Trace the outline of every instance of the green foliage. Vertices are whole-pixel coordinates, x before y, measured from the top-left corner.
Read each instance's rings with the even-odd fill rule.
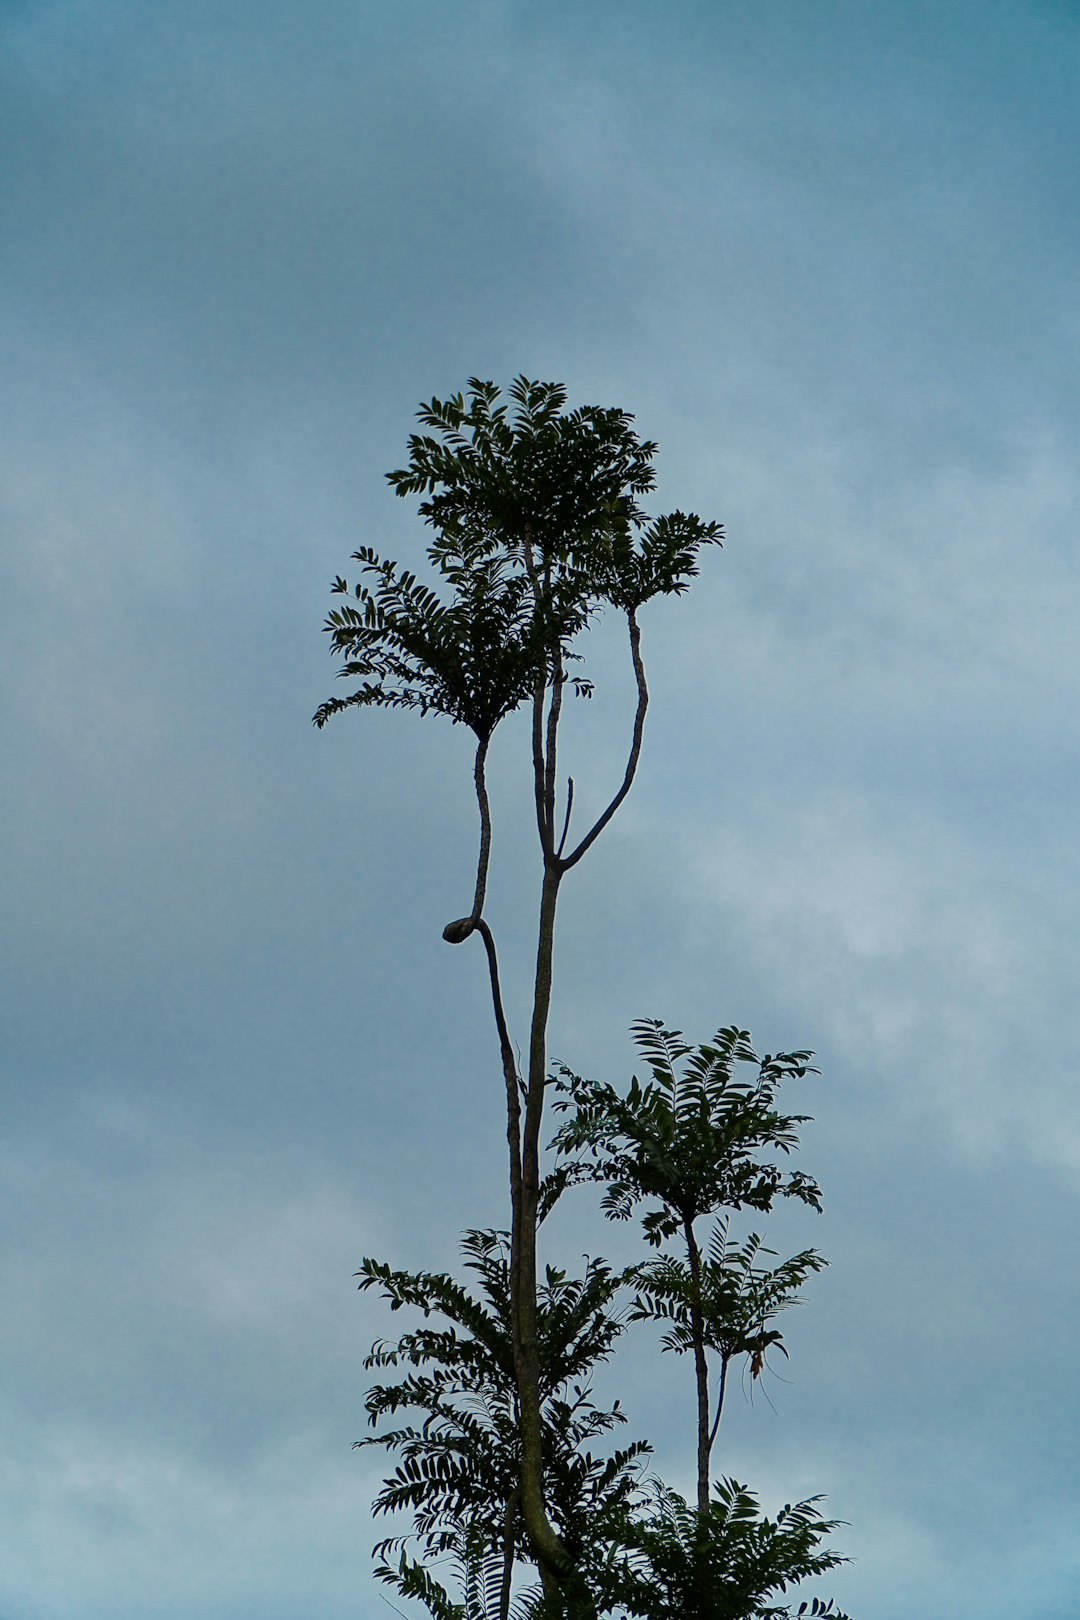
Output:
[[[448,1324],[415,1328],[394,1343],[378,1342],[364,1364],[370,1369],[394,1368],[403,1374],[395,1383],[376,1384],[366,1393],[366,1408],[373,1428],[407,1413],[411,1420],[357,1443],[394,1452],[400,1461],[375,1499],[375,1513],[412,1512],[414,1533],[389,1537],[376,1547],[378,1578],[423,1601],[437,1620],[490,1620],[513,1566],[529,1562],[519,1506],[520,1442],[510,1316],[509,1246],[505,1234],[471,1230],[462,1242],[467,1268],[479,1282],[476,1295],[447,1275],[398,1271],[368,1258],[359,1272],[361,1290],[378,1289],[394,1311],[409,1306]],[[596,1365],[607,1359],[624,1327],[610,1305],[623,1280],[601,1261],[589,1261],[580,1279],[548,1267],[538,1298],[545,1479],[553,1514],[565,1543],[577,1555],[608,1526],[620,1522],[648,1445],[641,1440],[603,1457],[590,1444],[626,1420],[618,1403],[606,1410],[592,1402],[588,1379]],[[462,1595],[459,1606],[424,1561],[448,1562]],[[418,1562],[406,1549],[415,1539],[423,1556]]]
[[[554,1519],[576,1560],[581,1595],[575,1602],[532,1586],[510,1590],[511,1573],[531,1563],[518,1504],[520,1450],[509,1316],[509,1252],[505,1234],[473,1230],[462,1241],[467,1268],[479,1282],[476,1294],[447,1275],[398,1271],[369,1258],[360,1270],[360,1288],[378,1289],[393,1310],[412,1308],[447,1325],[415,1327],[393,1343],[377,1342],[364,1365],[400,1372],[397,1382],[372,1386],[365,1401],[373,1428],[407,1413],[411,1419],[357,1444],[380,1446],[400,1459],[375,1500],[375,1513],[412,1512],[413,1533],[388,1537],[376,1546],[376,1576],[403,1597],[418,1599],[436,1620],[569,1620],[610,1614],[652,1620],[779,1620],[800,1614],[847,1619],[822,1599],[795,1609],[770,1600],[806,1578],[826,1573],[846,1560],[818,1545],[837,1525],[820,1517],[815,1498],[782,1509],[773,1520],[762,1514],[752,1493],[728,1480],[718,1482],[704,1522],[677,1493],[655,1480],[643,1481],[638,1467],[650,1448],[642,1440],[601,1457],[591,1443],[626,1420],[617,1402],[608,1410],[593,1403],[586,1379],[608,1357],[624,1327],[612,1304],[624,1281],[641,1282],[640,1269],[616,1276],[602,1261],[590,1261],[580,1279],[548,1267],[539,1300],[544,1411],[545,1477]],[[789,1305],[797,1276],[816,1268],[806,1254],[771,1270],[756,1263],[765,1250],[755,1238],[733,1251],[714,1241],[709,1264],[742,1273],[744,1317]]]
[[[788,1355],[774,1317],[795,1303],[804,1280],[826,1264],[814,1250],[805,1250],[774,1267],[762,1262],[774,1255],[755,1232],[738,1245],[729,1238],[729,1215],[745,1207],[768,1212],[777,1197],[793,1197],[820,1209],[820,1188],[805,1172],[784,1172],[773,1158],[796,1149],[804,1116],[784,1114],[776,1105],[781,1082],[812,1072],[808,1050],[758,1057],[745,1030],[724,1027],[710,1043],[694,1046],[655,1019],[634,1025],[634,1040],[649,1064],[650,1079],[644,1086],[635,1075],[625,1094],[562,1069],[554,1077],[560,1111],[571,1114],[552,1143],[561,1155],[562,1179],[602,1183],[602,1208],[609,1219],[628,1219],[643,1202],[642,1234],[656,1248],[678,1236],[685,1250],[630,1268],[637,1292],[627,1318],[663,1323],[662,1349],[693,1356],[697,1401],[697,1505],[690,1518],[700,1527],[692,1563],[680,1562],[677,1509],[664,1509],[661,1541],[636,1518],[626,1545],[663,1550],[660,1563],[674,1608],[665,1608],[653,1581],[645,1613],[750,1616],[774,1611],[750,1607],[745,1572],[761,1567],[786,1582],[801,1579],[796,1528],[801,1536],[815,1519],[788,1508],[775,1524],[754,1518],[745,1493],[710,1496],[710,1460],[722,1413],[729,1367],[736,1358],[747,1357],[752,1381],[762,1375],[770,1348]],[[703,1254],[694,1222],[722,1210]],[[709,1381],[709,1353],[720,1357],[720,1376],[714,1406]],[[833,1566],[811,1562],[806,1570]]]
[[[549,656],[546,626],[538,614],[529,579],[511,572],[505,560],[464,550],[456,567],[441,570],[453,593],[448,602],[366,546],[353,555],[375,584],[361,580],[353,589],[356,601],[330,613],[326,623],[333,652],[346,657],[338,676],[364,682],[348,698],[327,700],[316,713],[315,722],[321,728],[331,716],[349,707],[380,706],[439,713],[468,726],[480,739],[488,739],[500,720],[530,697]],[[347,594],[350,586],[340,576],[332,586],[336,594]]]
[[[778,1263],[755,1232],[738,1245],[729,1240],[727,1212],[769,1211],[781,1196],[821,1208],[814,1179],[782,1167],[807,1116],[780,1111],[779,1085],[812,1072],[806,1050],[758,1058],[746,1032],[730,1026],[697,1048],[655,1020],[633,1026],[650,1077],[622,1093],[561,1068],[550,1080],[566,1120],[555,1137],[556,1161],[543,1176],[540,1159],[558,884],[594,844],[633,787],[649,700],[637,611],[654,596],[682,594],[697,573],[701,548],[722,542],[722,526],[678,511],[650,519],[641,503],[655,487],[655,443],[639,438],[626,411],[568,405],[564,387],[517,377],[507,393],[474,376],[466,392],[423,405],[405,466],[386,475],[397,496],[416,499],[430,533],[427,582],[367,545],[357,550],[358,581],[334,580],[335,605],[323,627],[350,693],[321,704],[313,719],[320,728],[345,708],[381,707],[441,715],[473,732],[480,841],[472,910],[443,929],[448,942],[483,941],[506,1090],[512,1232],[468,1231],[463,1244],[468,1281],[364,1260],[359,1287],[423,1318],[396,1340],[376,1342],[365,1366],[389,1377],[367,1391],[368,1438],[394,1461],[374,1503],[376,1514],[410,1514],[412,1527],[377,1546],[377,1577],[440,1620],[781,1620],[788,1587],[845,1561],[818,1545],[831,1528],[811,1498],[766,1518],[750,1492],[726,1479],[710,1490],[710,1461],[730,1362],[745,1356],[756,1378],[771,1347],[787,1353],[774,1321],[824,1261],[811,1249]],[[503,718],[530,703],[532,766],[543,879],[526,1072],[503,1003],[495,935],[483,913],[493,829],[485,772],[489,741]],[[590,1380],[631,1320],[663,1323],[663,1349],[693,1353],[697,1386],[697,1508],[642,1472],[647,1442],[609,1449],[623,1411],[595,1404]],[[625,773],[608,805],[564,858],[574,798],[570,781],[558,840],[558,734],[565,686],[589,696],[578,637],[606,610],[626,616],[637,697]],[[644,1203],[642,1231],[654,1249],[681,1235],[687,1258],[664,1253],[617,1276],[604,1260],[589,1260],[578,1278],[552,1266],[538,1274],[536,1232],[569,1184],[601,1182],[606,1216],[626,1220]],[[721,1358],[715,1422],[711,1422],[708,1353]],[[693,1223],[725,1211],[702,1254]],[[797,1615],[844,1617],[821,1599],[800,1605]],[[633,1290],[628,1308],[614,1308],[625,1284]]]
[[[552,1143],[567,1162],[567,1178],[603,1182],[607,1187],[602,1206],[609,1219],[628,1220],[641,1201],[652,1203],[642,1222],[647,1241],[656,1245],[696,1219],[719,1209],[769,1211],[777,1197],[793,1197],[820,1209],[820,1189],[814,1179],[799,1171],[785,1174],[777,1164],[763,1161],[758,1155],[772,1149],[788,1155],[798,1143],[797,1129],[809,1116],[781,1114],[774,1104],[782,1081],[812,1073],[809,1051],[756,1056],[746,1032],[732,1027],[720,1029],[712,1042],[695,1047],[657,1020],[641,1020],[633,1026],[634,1041],[650,1065],[651,1079],[644,1087],[635,1075],[624,1097],[611,1085],[588,1081],[561,1065],[553,1081],[560,1095],[554,1109],[573,1113]]]
[[[649,1620],[792,1620],[793,1615],[828,1615],[837,1620],[850,1620],[827,1602],[802,1603],[798,1609],[771,1601],[795,1584],[830,1571],[846,1561],[840,1555],[820,1548],[820,1542],[839,1525],[820,1516],[816,1497],[782,1508],[773,1520],[763,1515],[753,1494],[730,1479],[717,1482],[704,1519],[675,1492],[657,1483],[649,1509],[626,1522],[623,1549],[607,1559],[594,1578],[604,1591],[603,1609]]]
[[[570,643],[604,605],[632,614],[655,595],[682,593],[696,572],[699,548],[722,541],[722,526],[678,511],[649,521],[637,498],[654,488],[655,443],[638,439],[627,412],[591,407],[566,410],[566,389],[518,377],[509,391],[513,412],[493,383],[470,378],[468,395],[432,401],[417,414],[429,433],[410,435],[408,465],[387,475],[398,496],[426,495],[418,510],[436,533],[427,553],[437,591],[366,546],[353,554],[363,575],[354,588],[338,576],[332,590],[355,599],[330,613],[325,625],[332,653],[345,659],[338,675],[362,682],[347,698],[327,700],[315,713],[316,726],[348,707],[383,706],[443,714],[486,740],[498,724],[575,656]],[[591,684],[578,675],[571,683],[586,696]]]
[[[731,1242],[727,1219],[717,1222],[701,1262],[700,1299],[704,1345],[727,1363],[740,1356],[749,1358],[752,1378],[760,1376],[768,1350],[774,1347],[787,1356],[781,1332],[769,1326],[777,1314],[801,1302],[797,1294],[809,1275],[824,1269],[827,1263],[815,1250],[806,1250],[771,1268],[758,1262],[764,1256],[774,1255],[753,1232],[739,1246]],[[661,1347],[680,1353],[693,1351],[692,1305],[696,1295],[691,1268],[683,1258],[667,1255],[632,1269],[637,1292],[627,1320],[669,1323]]]

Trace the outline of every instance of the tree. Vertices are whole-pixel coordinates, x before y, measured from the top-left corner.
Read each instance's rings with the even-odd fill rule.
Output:
[[[710,1458],[720,1420],[729,1364],[738,1355],[750,1356],[756,1377],[769,1346],[782,1344],[781,1334],[767,1325],[778,1312],[791,1304],[807,1276],[825,1264],[813,1250],[802,1252],[771,1272],[754,1265],[763,1245],[754,1233],[740,1250],[729,1248],[727,1219],[716,1226],[708,1255],[703,1258],[695,1227],[701,1218],[748,1207],[767,1213],[777,1197],[792,1197],[820,1210],[820,1188],[801,1171],[787,1173],[759,1156],[763,1149],[791,1153],[806,1116],[780,1114],[775,1105],[781,1080],[810,1073],[810,1052],[801,1051],[757,1058],[746,1031],[722,1028],[710,1043],[694,1047],[656,1020],[642,1020],[633,1028],[636,1044],[649,1063],[652,1080],[643,1088],[635,1075],[625,1098],[611,1086],[588,1082],[562,1066],[557,1080],[563,1095],[556,1108],[575,1110],[552,1144],[564,1155],[581,1154],[564,1162],[563,1180],[595,1180],[608,1185],[602,1206],[609,1219],[628,1219],[641,1201],[652,1203],[641,1224],[648,1243],[656,1246],[680,1232],[685,1244],[685,1263],[669,1257],[637,1268],[634,1318],[670,1321],[664,1348],[693,1353],[697,1396],[697,1505],[703,1518],[708,1510]],[[715,1418],[711,1417],[707,1357],[710,1349],[719,1353],[721,1368]]]
[[[365,1364],[369,1368],[413,1369],[393,1383],[372,1386],[365,1401],[372,1427],[406,1412],[424,1417],[357,1443],[395,1451],[402,1461],[375,1501],[376,1514],[412,1509],[423,1554],[455,1561],[467,1620],[505,1620],[510,1611],[514,1570],[526,1555],[521,1508],[519,1403],[514,1373],[509,1280],[509,1244],[505,1233],[472,1231],[462,1241],[468,1270],[480,1279],[480,1299],[447,1275],[400,1272],[369,1258],[360,1270],[361,1289],[378,1288],[394,1310],[409,1306],[440,1316],[447,1326],[409,1331],[393,1345],[377,1342]],[[590,1261],[579,1280],[548,1266],[538,1293],[545,1494],[561,1539],[579,1561],[589,1540],[604,1539],[603,1525],[621,1526],[636,1480],[638,1462],[651,1448],[639,1440],[605,1458],[592,1454],[587,1444],[626,1421],[618,1402],[606,1410],[593,1403],[590,1379],[595,1366],[608,1358],[624,1326],[610,1305],[625,1280],[601,1261]],[[425,1565],[407,1556],[407,1537],[390,1537],[377,1546],[377,1576],[407,1596],[419,1596],[436,1615],[454,1611],[450,1596]]]
[[[796,1616],[831,1616],[835,1620],[851,1620],[828,1601],[814,1598],[798,1607],[770,1601],[793,1584],[828,1572],[845,1561],[838,1553],[818,1550],[821,1538],[837,1527],[837,1521],[825,1520],[815,1506],[820,1497],[782,1507],[773,1520],[762,1515],[754,1495],[732,1480],[721,1480],[704,1513],[690,1510],[678,1493],[657,1485],[652,1513],[630,1521],[624,1529],[625,1549],[616,1561],[606,1591],[607,1607],[644,1620],[795,1620]]]
[[[479,846],[470,911],[446,925],[443,938],[455,945],[477,936],[484,950],[505,1093],[511,1216],[507,1246],[484,1251],[483,1285],[502,1332],[497,1385],[494,1338],[449,1279],[408,1278],[367,1261],[362,1286],[382,1285],[392,1304],[436,1308],[471,1331],[479,1348],[462,1362],[457,1339],[413,1338],[411,1355],[426,1347],[443,1368],[466,1368],[500,1412],[500,1481],[483,1504],[459,1502],[447,1528],[466,1564],[503,1515],[502,1612],[506,1612],[510,1564],[524,1551],[539,1570],[547,1613],[599,1613],[608,1599],[596,1566],[597,1542],[582,1546],[558,1497],[551,1413],[559,1358],[545,1331],[563,1273],[539,1280],[539,1223],[572,1175],[566,1165],[547,1178],[540,1173],[557,904],[563,881],[602,834],[631,790],[640,760],[649,696],[642,651],[641,612],[654,597],[683,594],[697,573],[702,549],[722,542],[722,525],[678,511],[650,519],[639,503],[655,486],[655,443],[639,439],[627,412],[593,407],[568,408],[565,388],[518,377],[505,403],[496,385],[472,377],[467,393],[428,403],[418,413],[423,432],[409,436],[407,465],[387,476],[399,497],[421,497],[419,512],[434,533],[428,548],[430,585],[367,546],[353,554],[361,573],[354,587],[338,576],[332,589],[347,600],[330,613],[325,628],[351,692],[321,705],[314,718],[318,727],[348,708],[385,707],[440,714],[475,737],[473,776],[479,819]],[[531,709],[531,754],[541,882],[531,1014],[521,1070],[504,1006],[496,940],[484,912],[493,833],[486,772],[491,739],[501,720],[525,705]],[[559,793],[559,733],[566,691],[588,698],[593,686],[581,667],[580,638],[601,612],[614,612],[625,622],[636,697],[622,777],[585,831],[573,840],[574,779]],[[462,1421],[430,1406],[436,1385],[408,1384],[413,1404],[428,1413],[422,1431],[390,1439],[419,1467],[433,1436]],[[400,1501],[417,1509],[434,1528],[438,1491],[420,1477]],[[660,1298],[658,1279],[640,1269],[634,1311],[644,1315]],[[601,1541],[602,1561],[623,1570],[614,1515]],[[691,1309],[695,1345],[702,1341],[705,1294],[699,1277]],[[442,1602],[422,1571],[407,1578],[436,1614]],[[782,1193],[805,1197],[814,1185],[796,1173]],[[634,1515],[624,1495],[618,1509],[628,1526]],[[782,1147],[776,1123],[762,1144]],[[702,1137],[699,1150],[707,1158],[717,1144]],[[721,1206],[719,1196],[691,1218]]]

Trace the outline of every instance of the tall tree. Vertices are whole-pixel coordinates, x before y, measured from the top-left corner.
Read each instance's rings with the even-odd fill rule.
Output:
[[[544,1488],[537,1303],[537,1230],[541,1195],[540,1150],[547,1077],[556,911],[562,881],[595,843],[630,791],[638,767],[649,697],[638,616],[650,599],[684,592],[697,572],[700,550],[722,539],[722,525],[677,511],[649,520],[638,501],[655,486],[655,442],[639,440],[626,411],[567,405],[564,387],[518,377],[505,404],[495,383],[470,378],[468,394],[433,400],[418,413],[426,432],[409,436],[407,466],[387,475],[398,496],[424,496],[418,509],[435,534],[427,552],[438,591],[366,546],[354,554],[362,575],[353,589],[339,576],[333,590],[353,599],[329,615],[326,627],[344,679],[361,682],[348,696],[321,705],[316,725],[351,707],[384,706],[441,714],[475,733],[474,782],[480,822],[480,845],[470,911],[443,930],[454,945],[477,933],[484,946],[505,1086],[511,1201],[510,1293],[515,1376],[520,1407],[522,1508],[526,1533],[546,1584],[553,1589],[573,1583],[573,1560],[551,1520]],[[534,799],[542,872],[532,1004],[524,1075],[519,1073],[501,990],[496,941],[484,913],[493,832],[485,769],[491,738],[501,719],[530,702]],[[566,687],[587,696],[592,685],[571,667],[580,661],[575,640],[604,608],[625,620],[637,698],[623,776],[603,809],[568,849],[573,803],[570,783],[561,817],[557,791],[559,730]]]
[[[440,1274],[402,1272],[365,1260],[360,1286],[379,1289],[391,1305],[441,1315],[446,1327],[424,1327],[373,1351],[368,1365],[401,1374],[368,1393],[368,1412],[376,1426],[399,1413],[405,1421],[370,1438],[400,1458],[375,1506],[413,1510],[422,1553],[455,1557],[462,1578],[460,1603],[398,1537],[383,1543],[382,1577],[425,1604],[436,1620],[508,1620],[517,1565],[535,1565],[542,1586],[513,1600],[520,1620],[584,1620],[615,1611],[649,1620],[742,1620],[790,1612],[769,1599],[792,1582],[842,1561],[816,1544],[831,1527],[809,1500],[766,1520],[743,1487],[722,1481],[710,1497],[707,1466],[724,1395],[710,1409],[706,1355],[719,1355],[722,1375],[740,1354],[758,1361],[780,1337],[770,1322],[820,1260],[811,1250],[770,1271],[759,1238],[729,1249],[724,1228],[702,1255],[694,1222],[718,1211],[768,1209],[779,1195],[818,1204],[817,1184],[797,1170],[786,1175],[760,1155],[793,1147],[800,1119],[773,1108],[778,1081],[807,1071],[809,1053],[757,1059],[743,1031],[723,1030],[711,1046],[694,1049],[657,1023],[637,1026],[654,1080],[622,1101],[562,1070],[560,1081],[576,1113],[559,1134],[563,1162],[542,1176],[542,1125],[551,1076],[548,1055],[557,905],[563,881],[593,847],[631,790],[639,764],[649,699],[639,616],[652,598],[686,592],[703,548],[721,542],[722,526],[679,511],[650,519],[639,502],[654,488],[655,443],[639,439],[625,411],[568,405],[562,386],[517,378],[505,402],[495,384],[470,378],[468,392],[422,406],[404,467],[387,475],[399,497],[420,497],[419,512],[431,529],[429,584],[365,546],[354,586],[339,576],[325,629],[351,691],[320,706],[316,725],[350,708],[387,707],[440,715],[471,730],[480,841],[469,910],[442,931],[452,945],[477,937],[483,948],[505,1096],[510,1193],[510,1234],[468,1233],[465,1252],[480,1294]],[[644,1442],[599,1459],[587,1447],[622,1417],[592,1402],[587,1373],[608,1355],[626,1319],[664,1318],[672,1348],[693,1352],[699,1393],[697,1509],[660,1484],[645,1488],[636,1473]],[[528,706],[540,887],[531,1006],[521,1065],[501,990],[498,947],[485,911],[493,831],[486,772],[491,739],[502,719]],[[573,835],[574,780],[560,793],[560,728],[566,694],[591,695],[578,641],[603,611],[623,619],[636,696],[622,774],[583,828]],[[595,1260],[580,1280],[538,1264],[538,1226],[571,1180],[605,1178],[628,1214],[642,1196],[658,1201],[643,1224],[656,1243],[681,1232],[688,1248],[683,1268],[669,1255],[619,1276]],[[670,1156],[645,1136],[657,1122],[670,1134]],[[621,1286],[634,1290],[625,1312],[613,1307]],[[758,1067],[752,1084],[734,1071],[749,1062]]]

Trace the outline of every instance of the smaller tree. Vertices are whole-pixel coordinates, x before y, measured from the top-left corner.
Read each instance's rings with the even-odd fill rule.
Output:
[[[755,1496],[733,1480],[720,1480],[704,1515],[690,1508],[679,1494],[659,1484],[653,1487],[651,1510],[626,1525],[624,1550],[606,1572],[606,1607],[643,1620],[796,1620],[800,1616],[828,1616],[835,1620],[851,1620],[829,1600],[810,1599],[797,1606],[771,1601],[797,1583],[826,1573],[847,1561],[839,1553],[820,1550],[819,1543],[840,1524],[822,1517],[817,1497],[783,1507],[773,1520],[762,1514]]]
[[[521,1447],[511,1325],[510,1252],[507,1234],[484,1230],[466,1232],[462,1245],[467,1268],[479,1281],[479,1297],[448,1275],[399,1271],[367,1258],[359,1273],[361,1290],[377,1288],[394,1311],[408,1306],[441,1318],[445,1326],[414,1328],[395,1343],[377,1342],[364,1366],[403,1369],[401,1379],[371,1387],[364,1401],[372,1427],[406,1412],[411,1421],[355,1443],[395,1452],[401,1460],[374,1501],[376,1514],[407,1510],[414,1515],[414,1533],[387,1538],[376,1547],[377,1578],[422,1601],[436,1620],[508,1620],[516,1568],[531,1561],[521,1504]],[[590,1376],[609,1355],[624,1326],[610,1305],[625,1280],[602,1261],[592,1260],[580,1279],[547,1267],[538,1298],[545,1487],[559,1534],[578,1562],[590,1544],[607,1544],[621,1529],[648,1444],[638,1440],[606,1457],[595,1454],[589,1444],[626,1421],[618,1402],[605,1410],[591,1399]],[[461,1597],[456,1601],[432,1568],[450,1562]],[[518,1613],[537,1607],[539,1590],[518,1594]],[[412,1541],[419,1544],[419,1560],[408,1553]]]
[[[801,1171],[786,1172],[763,1153],[789,1154],[798,1144],[798,1128],[809,1116],[781,1114],[775,1103],[781,1082],[812,1073],[808,1050],[758,1057],[745,1030],[722,1028],[712,1041],[695,1047],[657,1020],[641,1020],[632,1027],[635,1043],[648,1062],[651,1078],[644,1087],[635,1075],[625,1096],[610,1085],[585,1080],[563,1066],[556,1073],[557,1111],[574,1111],[552,1142],[563,1159],[562,1179],[605,1183],[602,1211],[611,1219],[628,1219],[643,1201],[649,1205],[641,1223],[646,1240],[655,1247],[680,1234],[685,1246],[685,1261],[670,1256],[636,1269],[635,1316],[670,1321],[664,1347],[693,1354],[697,1397],[697,1512],[703,1525],[709,1514],[711,1453],[716,1438],[729,1364],[738,1355],[749,1355],[755,1376],[762,1369],[767,1348],[782,1338],[769,1324],[778,1311],[791,1305],[805,1277],[826,1263],[812,1250],[802,1252],[771,1272],[754,1264],[763,1247],[755,1233],[740,1250],[729,1250],[726,1221],[716,1229],[707,1257],[703,1257],[695,1225],[703,1218],[748,1207],[768,1213],[777,1197],[795,1197],[820,1211],[822,1197],[817,1182]],[[721,1371],[715,1418],[711,1411],[708,1352],[720,1355]]]

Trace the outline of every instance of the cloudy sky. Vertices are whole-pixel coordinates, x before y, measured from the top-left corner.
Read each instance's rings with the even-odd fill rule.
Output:
[[[363,1620],[388,1613],[368,1573],[377,1460],[349,1448],[364,1431],[362,1354],[388,1323],[351,1277],[366,1253],[421,1267],[450,1264],[459,1228],[506,1219],[498,1072],[477,953],[443,946],[440,928],[467,907],[474,839],[466,736],[404,715],[349,715],[318,735],[309,715],[334,686],[321,631],[330,581],[360,542],[417,560],[424,531],[386,486],[420,401],[477,375],[563,379],[577,402],[623,405],[661,445],[659,502],[723,519],[730,538],[687,600],[650,609],[644,627],[655,702],[636,796],[567,886],[552,1048],[578,1069],[616,1080],[630,1072],[629,1022],[656,1015],[700,1038],[736,1021],[764,1048],[815,1047],[823,1077],[807,1083],[805,1165],[824,1182],[828,1211],[775,1223],[776,1246],[816,1243],[833,1262],[788,1330],[793,1357],[767,1403],[735,1397],[716,1463],[779,1502],[821,1490],[855,1561],[829,1587],[862,1620],[1066,1620],[1080,1580],[1078,1425],[1080,1090],[1075,1022],[1080,581],[1076,562],[1080,14],[1071,0],[582,0],[233,0],[5,0],[0,10],[3,373],[2,466],[3,1131],[0,1620]],[[492,762],[499,837],[492,906],[519,1011],[535,895],[522,732],[508,726]],[[628,1407],[671,1479],[689,1478],[692,1407],[685,1366],[659,1366],[643,1338],[623,1364]],[[579,800],[599,805],[620,770],[630,691],[618,644],[599,633],[596,703],[572,719]],[[607,1241],[583,1192],[552,1237],[567,1262]]]

